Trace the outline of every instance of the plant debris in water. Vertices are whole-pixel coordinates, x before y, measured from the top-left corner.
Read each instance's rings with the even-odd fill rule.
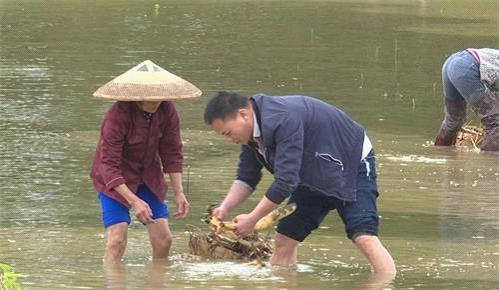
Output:
[[[478,149],[480,146],[483,140],[484,135],[484,131],[483,128],[478,127],[470,125],[465,125],[458,133],[456,143],[457,146],[470,147],[468,148]]]
[[[260,232],[273,227],[277,221],[292,213],[296,208],[296,204],[289,204],[275,210],[264,217],[257,222],[254,233],[243,238],[238,237],[235,233],[236,223],[229,221],[222,221],[215,217],[212,213],[214,206],[209,206],[207,216],[202,220],[209,225],[209,232],[205,233],[199,228],[192,226],[189,230],[190,237],[189,240],[189,247],[192,255],[202,258],[209,259],[235,259],[252,261],[256,264],[262,264],[262,261],[269,259],[272,254],[274,248],[272,239]]]

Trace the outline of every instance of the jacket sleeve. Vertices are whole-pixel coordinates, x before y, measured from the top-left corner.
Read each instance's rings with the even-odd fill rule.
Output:
[[[303,153],[304,135],[303,125],[300,119],[295,116],[287,115],[289,116],[283,116],[280,120],[273,122],[275,124],[273,137],[276,148],[274,167],[274,181],[268,189],[265,196],[273,202],[278,204],[291,195],[296,189],[300,182],[300,172]]]
[[[247,145],[243,145],[241,150],[237,172],[237,179],[243,182],[252,188],[253,192],[255,190],[257,185],[260,181],[262,176],[262,169],[263,165],[257,160],[254,150]]]
[[[122,157],[122,153],[125,140],[127,121],[120,117],[119,113],[115,110],[108,112],[104,120],[101,131],[100,146],[101,165],[99,167],[99,172],[103,179],[105,186],[108,191],[121,184],[126,183],[120,168]]]
[[[183,157],[181,137],[180,126],[180,120],[177,112],[172,102],[168,102],[166,113],[167,124],[164,129],[161,139],[159,143],[159,154],[162,162],[163,168],[164,173],[183,172]]]

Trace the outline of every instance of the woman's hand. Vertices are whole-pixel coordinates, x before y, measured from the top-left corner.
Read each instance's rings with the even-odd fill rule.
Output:
[[[180,192],[175,194],[175,198],[176,202],[177,210],[173,215],[175,218],[180,219],[184,219],[188,214],[190,210],[190,205],[186,198],[184,193]]]
[[[152,210],[146,202],[139,198],[137,198],[130,204],[133,212],[135,216],[138,220],[144,224],[147,224],[154,223]]]

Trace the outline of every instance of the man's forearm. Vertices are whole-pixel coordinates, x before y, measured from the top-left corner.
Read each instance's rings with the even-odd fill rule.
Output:
[[[249,214],[255,221],[257,221],[275,209],[278,208],[279,204],[273,202],[265,196],[263,196],[263,197],[258,204]]]
[[[223,208],[227,210],[227,212],[230,212],[240,204],[243,202],[251,195],[252,191],[248,186],[244,186],[239,182],[235,181],[231,186],[227,195],[221,205]]]

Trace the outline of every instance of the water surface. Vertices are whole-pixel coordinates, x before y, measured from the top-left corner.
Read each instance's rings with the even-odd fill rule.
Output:
[[[499,47],[498,2],[493,0],[473,1],[388,1],[245,1],[213,0],[155,1],[0,0],[0,249],[0,262],[7,263],[24,276],[20,280],[24,289],[183,288],[231,289],[235,288],[286,289],[377,288],[365,260],[345,237],[340,219],[333,212],[317,231],[301,245],[297,271],[260,268],[233,261],[191,261],[181,255],[188,251],[186,226],[204,227],[200,220],[208,204],[220,202],[232,181],[239,149],[211,132],[202,122],[202,111],[208,97],[218,90],[234,90],[247,95],[263,92],[270,94],[302,94],[315,96],[340,107],[365,126],[378,154],[380,195],[381,238],[395,258],[399,272],[391,288],[499,288],[499,198],[497,191],[499,176],[499,154],[479,154],[472,150],[440,149],[431,146],[431,139],[441,123],[442,111],[440,69],[445,57],[458,50],[469,47]],[[182,119],[186,169],[184,181],[194,211],[186,221],[170,221],[175,235],[171,264],[151,264],[149,244],[144,228],[135,220],[131,226],[124,267],[104,270],[101,261],[105,240],[100,218],[100,208],[88,174],[102,118],[110,103],[93,99],[91,95],[97,87],[145,59],[150,59],[170,71],[191,81],[203,90],[204,96],[196,100],[176,103]],[[250,210],[260,199],[271,178],[267,173],[258,190],[237,213]],[[471,112],[470,121],[478,125],[477,117]]]

